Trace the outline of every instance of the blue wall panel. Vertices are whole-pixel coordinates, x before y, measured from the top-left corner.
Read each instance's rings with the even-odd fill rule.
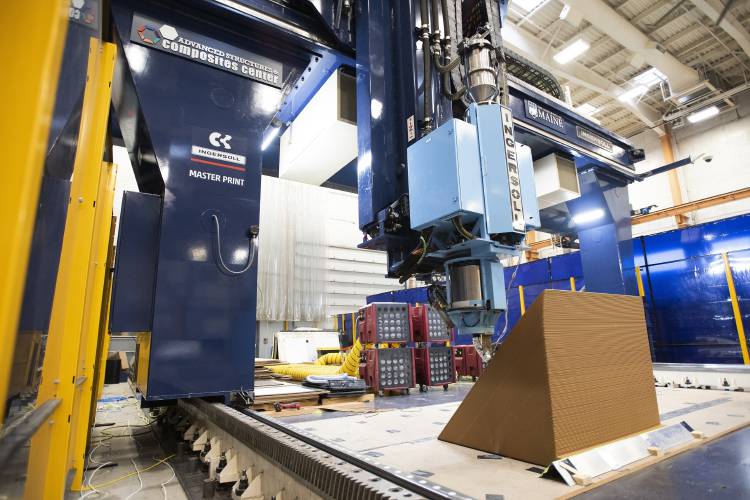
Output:
[[[721,253],[727,252],[739,301],[743,324],[746,331],[750,331],[750,214],[692,227],[638,238],[633,241],[634,263],[640,267],[644,286],[645,308],[653,358],[657,362],[714,363],[742,363],[741,351]],[[521,265],[509,296],[517,296],[517,284],[524,285],[525,303],[527,310],[544,288],[570,290],[569,277],[575,277],[577,291],[584,286],[580,255],[576,252]],[[517,307],[509,302],[509,323],[511,327],[518,319]],[[513,273],[513,267],[506,269],[506,278]],[[542,272],[546,265],[549,275]]]

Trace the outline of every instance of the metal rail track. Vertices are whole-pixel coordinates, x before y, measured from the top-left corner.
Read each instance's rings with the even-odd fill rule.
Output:
[[[325,498],[350,499],[395,499],[412,500],[416,498],[471,500],[468,496],[441,486],[408,472],[400,471],[378,462],[371,457],[356,455],[329,442],[289,427],[276,420],[247,409],[235,409],[223,404],[206,402],[202,400],[181,400],[179,404],[189,407],[203,414],[213,423],[252,450],[260,454],[284,471],[304,483],[313,491]]]

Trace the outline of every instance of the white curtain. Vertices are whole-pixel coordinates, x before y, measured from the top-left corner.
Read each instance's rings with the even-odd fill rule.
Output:
[[[328,204],[324,188],[263,176],[261,190],[257,319],[271,321],[320,321],[326,318],[326,284],[328,278],[326,268],[326,222],[328,218]]]

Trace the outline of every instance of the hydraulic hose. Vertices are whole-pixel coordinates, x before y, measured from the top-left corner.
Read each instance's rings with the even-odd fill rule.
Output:
[[[421,37],[422,43],[423,73],[423,83],[424,91],[423,100],[424,104],[423,131],[426,133],[432,130],[432,73],[429,43],[429,16],[427,0],[420,0],[420,9],[422,25],[422,32]]]
[[[438,15],[439,4],[438,0],[431,0],[431,28],[433,37],[438,38],[440,33],[439,22],[439,13]]]
[[[231,276],[235,276],[243,274],[249,270],[254,263],[257,252],[257,234],[252,234],[248,236],[249,241],[248,256],[246,265],[239,271],[228,268],[224,262],[221,250],[221,238],[220,225],[218,217],[216,214],[212,214],[211,217],[214,223],[216,234],[215,242],[217,258],[215,260],[217,265],[221,271]]]
[[[443,73],[443,93],[449,100],[454,101],[460,100],[466,93],[466,89],[465,85],[460,88],[454,93],[450,93],[450,72]]]
[[[441,64],[439,55],[437,52],[433,52],[433,63],[438,72],[443,74],[448,73],[457,67],[460,63],[460,57],[448,62],[446,65]],[[448,59],[451,56],[447,56]]]
[[[445,40],[450,39],[449,20],[448,11],[449,13],[448,4],[448,0],[441,0],[441,7],[443,26],[444,33],[443,35]]]

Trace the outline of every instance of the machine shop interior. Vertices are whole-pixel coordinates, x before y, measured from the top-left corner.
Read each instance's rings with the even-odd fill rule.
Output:
[[[245,500],[380,499],[750,499],[750,0],[33,0],[3,9],[3,117],[2,248],[0,254],[0,499],[220,499]]]

